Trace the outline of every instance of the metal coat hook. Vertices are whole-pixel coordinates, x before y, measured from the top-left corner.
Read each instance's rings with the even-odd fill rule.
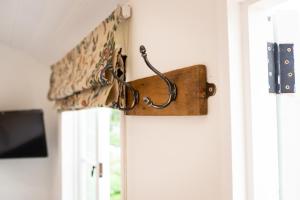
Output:
[[[133,109],[137,104],[139,101],[139,92],[133,88],[130,84],[123,80],[115,73],[111,64],[109,64],[101,71],[99,80],[101,84],[105,86],[105,85],[112,84],[104,76],[104,75],[108,70],[113,76],[113,77],[123,84],[127,88],[132,92],[129,92],[133,95],[133,99],[131,104],[130,107],[124,106],[126,107],[121,107],[120,104],[116,103],[113,104],[113,107],[120,110],[124,111],[128,111]],[[125,100],[126,102],[126,99]]]
[[[143,97],[143,99],[144,103],[151,107],[158,109],[163,109],[170,105],[171,102],[176,100],[177,94],[177,89],[176,85],[163,74],[156,69],[156,68],[152,66],[147,57],[146,49],[142,44],[140,47],[140,52],[144,60],[148,67],[164,81],[165,81],[168,86],[169,92],[169,97],[167,101],[163,104],[156,104],[148,97]]]

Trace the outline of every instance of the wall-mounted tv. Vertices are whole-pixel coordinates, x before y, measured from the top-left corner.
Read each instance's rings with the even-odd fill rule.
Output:
[[[24,111],[6,111],[0,112],[0,159],[13,158],[22,158],[43,157],[47,157],[48,153],[47,151],[47,147],[43,114],[43,110],[28,110]]]

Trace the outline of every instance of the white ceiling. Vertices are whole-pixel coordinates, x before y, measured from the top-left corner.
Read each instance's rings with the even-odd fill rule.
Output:
[[[62,57],[72,48],[85,36],[97,26],[117,5],[120,0],[0,0],[0,44],[6,45],[26,53],[37,59],[38,61],[49,65],[55,62]]]

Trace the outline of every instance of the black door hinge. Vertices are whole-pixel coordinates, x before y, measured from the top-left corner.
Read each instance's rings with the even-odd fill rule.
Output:
[[[295,93],[295,82],[294,59],[294,44],[285,44],[269,43],[267,44],[268,58],[268,64],[269,88],[269,92],[278,94],[283,93]]]

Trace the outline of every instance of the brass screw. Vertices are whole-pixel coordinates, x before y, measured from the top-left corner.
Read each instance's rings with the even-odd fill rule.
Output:
[[[289,60],[285,60],[284,63],[287,65],[290,63]]]

